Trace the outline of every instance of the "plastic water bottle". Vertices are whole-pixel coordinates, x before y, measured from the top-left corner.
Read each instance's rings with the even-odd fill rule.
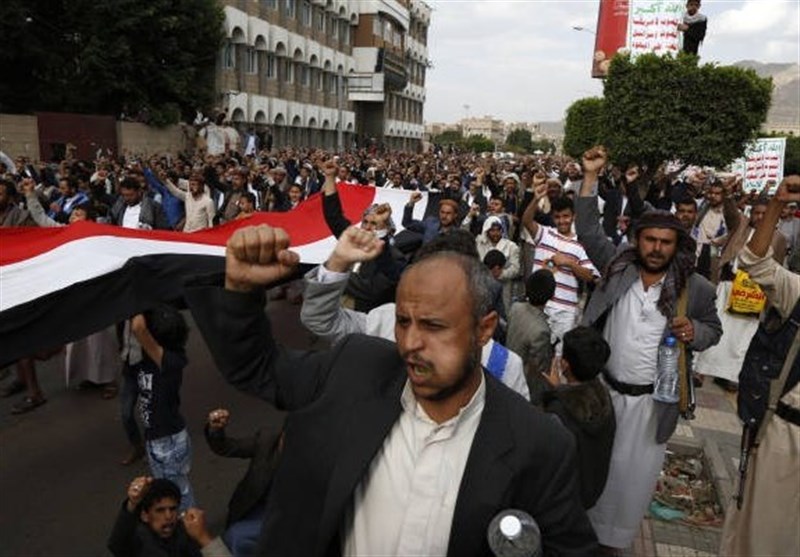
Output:
[[[679,399],[678,349],[676,338],[670,335],[666,337],[659,347],[657,363],[657,374],[654,387],[653,397],[655,400],[667,403],[676,403]]]
[[[513,509],[509,509],[500,512],[494,517],[489,526],[487,532],[488,543],[495,557],[538,557],[542,556],[541,545],[541,535],[538,525],[532,517],[523,511]]]

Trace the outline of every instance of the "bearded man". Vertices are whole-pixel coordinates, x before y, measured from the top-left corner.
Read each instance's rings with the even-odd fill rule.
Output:
[[[596,184],[599,170],[607,164],[605,148],[595,147],[583,155],[584,179],[576,205],[576,226],[578,238],[597,269],[605,269],[601,281],[584,313],[583,323],[601,330],[612,350],[604,377],[610,391],[615,410],[617,425],[608,479],[605,489],[589,515],[600,542],[610,553],[630,546],[651,499],[664,458],[666,443],[677,422],[678,405],[656,402],[651,396],[656,375],[658,348],[667,335],[673,335],[689,349],[703,350],[717,343],[721,334],[721,324],[714,308],[715,290],[710,282],[695,272],[695,243],[679,220],[666,211],[653,211],[643,214],[635,226],[632,244],[617,250],[601,228],[596,199]],[[678,301],[684,289],[688,289],[687,315],[679,315]]]

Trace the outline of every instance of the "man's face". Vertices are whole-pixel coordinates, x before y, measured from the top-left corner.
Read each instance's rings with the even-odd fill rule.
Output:
[[[488,212],[492,214],[499,214],[503,213],[503,201],[500,199],[494,198],[490,200],[488,206]]]
[[[782,219],[789,219],[793,216],[795,211],[795,207],[787,205],[784,205],[781,210],[780,217]]]
[[[697,207],[695,203],[681,203],[676,205],[676,217],[687,230],[691,230],[693,227],[697,217]]]
[[[439,210],[439,219],[441,226],[446,227],[452,226],[455,222],[457,217],[456,210],[449,204],[441,204]]]
[[[440,259],[434,259],[417,264],[402,276],[397,293],[395,336],[400,355],[406,361],[408,378],[416,398],[432,401],[441,401],[456,396],[469,388],[479,368],[481,344],[487,341],[481,335],[481,327],[474,322],[471,312],[467,283],[464,273],[456,262]]]
[[[561,196],[562,190],[561,184],[556,181],[548,183],[547,191],[547,195],[550,200],[554,200]]]
[[[750,214],[750,226],[756,228],[763,219],[766,213],[766,205],[762,204],[758,204],[752,206]]]
[[[88,220],[88,216],[85,210],[81,208],[75,208],[70,214],[69,219],[69,223],[73,223],[75,222]]]
[[[689,0],[686,5],[686,9],[690,16],[691,15],[695,15],[699,9],[700,7],[700,2],[695,0]]]
[[[170,538],[173,534],[177,525],[178,519],[178,501],[170,497],[165,497],[157,501],[146,511],[142,510],[140,514],[140,519],[158,536],[163,539]]]
[[[241,212],[248,214],[254,212],[254,206],[252,202],[246,197],[241,197],[238,201],[238,206]]]
[[[67,180],[61,180],[58,185],[58,189],[62,196],[67,197],[71,197],[74,193],[73,189],[70,186]]]
[[[558,232],[563,235],[567,235],[571,233],[573,221],[574,221],[574,214],[572,210],[568,209],[564,209],[553,213],[552,217],[556,226]]]
[[[140,202],[142,195],[142,190],[136,189],[120,188],[120,195],[123,199],[126,205],[130,206],[134,206]]]
[[[232,179],[232,185],[234,189],[240,190],[244,188],[245,182],[245,178],[238,172],[233,174]]]
[[[665,271],[677,251],[677,231],[665,228],[646,228],[641,231],[639,235],[637,247],[640,264],[648,271],[655,273]]]
[[[299,202],[302,198],[302,190],[297,186],[292,186],[288,191],[288,197],[291,203],[295,203]]]
[[[721,205],[723,201],[723,190],[721,187],[713,186],[708,189],[706,193],[706,197],[711,207],[717,207]]]
[[[515,180],[508,178],[510,179],[506,179],[503,183],[503,187],[505,191],[509,193],[513,193],[516,189],[517,185]]]
[[[349,171],[348,169],[344,167],[340,167],[338,171],[338,179],[341,181],[345,181],[348,179],[349,175]]]
[[[502,227],[494,225],[488,229],[486,234],[488,239],[494,244],[498,243],[502,237]]]
[[[202,183],[198,180],[193,178],[189,180],[189,190],[192,195],[198,195],[203,192],[203,187]]]
[[[578,165],[574,163],[572,163],[567,166],[566,171],[568,178],[572,181],[579,179],[581,175],[580,169]]]

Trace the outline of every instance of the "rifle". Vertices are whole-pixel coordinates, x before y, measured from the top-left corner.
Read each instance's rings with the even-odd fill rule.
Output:
[[[742,433],[740,449],[739,474],[739,484],[736,497],[735,497],[737,509],[741,510],[744,499],[746,476],[749,463],[749,459],[751,451],[755,444],[757,429],[758,431],[756,419],[752,418],[744,424]]]

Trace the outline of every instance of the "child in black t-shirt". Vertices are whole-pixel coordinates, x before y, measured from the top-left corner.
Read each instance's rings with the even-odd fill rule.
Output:
[[[191,444],[184,420],[180,413],[180,391],[183,369],[188,364],[184,349],[188,336],[188,328],[182,315],[174,307],[162,305],[152,310],[134,316],[131,322],[132,332],[142,347],[143,359],[135,368],[139,393],[139,412],[145,432],[145,448],[153,477],[169,479],[179,486],[181,493],[181,510],[194,506],[193,493],[188,477],[191,467]]]

